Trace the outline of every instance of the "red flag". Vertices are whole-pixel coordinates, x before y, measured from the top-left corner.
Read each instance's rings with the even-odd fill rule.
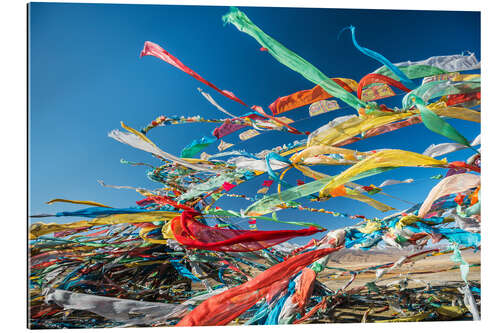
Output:
[[[284,261],[276,265],[261,273],[251,280],[217,295],[211,297],[203,302],[181,320],[176,326],[205,326],[226,325],[253,306],[271,290],[276,285],[287,281],[305,267],[322,257],[340,249],[340,247],[317,250],[304,253]],[[251,232],[255,234],[259,232]]]
[[[247,252],[259,250],[273,246],[288,240],[294,237],[311,235],[322,231],[314,227],[310,227],[306,229],[292,230],[259,231],[251,230],[245,230],[223,229],[210,227],[199,222],[194,218],[201,213],[192,210],[190,211],[185,211],[180,215],[171,220],[171,228],[175,238],[180,243],[189,248],[194,248],[205,249],[214,251],[235,252]]]
[[[236,187],[236,185],[226,182],[224,182],[222,186],[225,191],[229,191],[235,187]]]
[[[166,51],[158,45],[152,42],[146,41],[140,55],[141,57],[147,55],[154,56],[168,63],[186,73],[193,77],[199,81],[209,86],[225,96],[245,106],[247,106],[244,102],[237,97],[231,92],[224,90],[220,89],[210,82],[206,80],[198,74],[188,67],[184,65],[181,61]]]
[[[271,180],[265,180],[267,181],[263,181],[262,186],[266,187],[270,187],[273,183],[273,181]]]

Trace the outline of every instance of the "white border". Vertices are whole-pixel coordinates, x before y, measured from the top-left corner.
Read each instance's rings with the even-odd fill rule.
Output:
[[[500,233],[497,216],[499,181],[498,162],[500,138],[498,137],[500,122],[496,98],[500,94],[496,91],[499,86],[495,81],[500,77],[498,69],[499,57],[498,41],[500,17],[496,1],[419,0],[414,2],[381,0],[376,1],[364,0],[351,1],[299,0],[228,0],[140,1],[105,1],[56,1],[51,2],[118,3],[127,4],[164,4],[298,7],[433,10],[450,10],[481,11],[483,81],[482,102],[483,117],[482,128],[482,150],[487,153],[483,159],[483,225],[482,306],[482,322],[445,322],[390,324],[368,324],[316,325],[240,327],[236,328],[240,333],[255,330],[303,331],[309,329],[326,331],[335,330],[359,330],[368,329],[375,332],[402,331],[451,331],[456,332],[469,331],[494,331],[493,325],[499,326],[496,313],[499,289],[498,248]],[[14,332],[26,330],[26,149],[26,2],[14,0],[2,0],[1,5],[1,61],[2,71],[0,96],[2,101],[1,120],[2,158],[0,162],[2,169],[1,195],[2,213],[2,260],[1,277],[3,331]],[[216,332],[234,332],[235,327],[206,328],[168,328],[180,332]],[[144,332],[144,329],[127,329],[126,332]],[[89,330],[78,330],[83,333]]]

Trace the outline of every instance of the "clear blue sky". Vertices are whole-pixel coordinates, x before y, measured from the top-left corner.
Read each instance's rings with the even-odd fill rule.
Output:
[[[69,4],[33,3],[29,5],[30,88],[29,121],[29,186],[30,214],[48,213],[84,207],[60,203],[50,206],[43,203],[54,198],[97,201],[115,207],[131,207],[142,197],[134,191],[103,188],[95,180],[100,179],[109,184],[153,188],[159,186],[146,178],[146,167],[131,167],[120,163],[120,159],[160,164],[148,154],[107,138],[107,132],[120,127],[120,120],[138,130],[160,115],[200,115],[207,118],[222,118],[226,116],[209,104],[195,88],[202,87],[230,112],[239,116],[249,110],[220,95],[179,70],[153,57],[138,58],[145,40],[155,42],[221,89],[230,90],[248,104],[267,107],[275,98],[315,86],[264,52],[260,52],[257,42],[231,25],[223,26],[221,16],[228,12],[228,7]],[[379,67],[378,63],[357,51],[347,33],[337,40],[337,34],[345,26],[354,25],[361,45],[381,53],[393,62],[424,59],[436,55],[445,55],[472,51],[480,61],[480,12],[460,12],[271,8],[240,7],[256,25],[277,40],[309,61],[330,77],[345,77],[357,80]],[[427,130],[420,124],[347,146],[361,151],[382,148],[396,148],[422,153],[429,144],[450,141]],[[147,135],[164,150],[178,156],[183,147],[213,130],[214,124],[189,124],[155,128]],[[306,206],[323,208],[346,213],[380,217],[385,215],[364,204],[341,198],[334,198],[320,205],[304,202]],[[253,153],[302,138],[289,133],[273,132],[235,146]],[[354,221],[321,214],[289,210],[277,214],[282,220],[313,221],[329,228],[341,227]],[[387,187],[386,192],[413,202],[422,201],[436,180],[421,180],[415,183]],[[402,168],[359,181],[363,185],[378,184],[385,179],[425,178],[445,171],[434,169]],[[296,123],[299,130],[312,130],[338,116],[355,113],[353,109],[346,108]],[[471,141],[480,132],[480,124],[456,120],[448,121]],[[254,195],[265,175],[233,189],[232,193]],[[220,200],[219,207],[239,210],[250,203],[241,199]],[[376,198],[398,209],[409,208],[407,204],[378,195]],[[283,114],[294,119],[304,119],[308,113],[306,107]],[[462,160],[470,155],[469,150],[446,155],[449,161]],[[277,229],[290,227],[258,221],[259,229]],[[318,170],[334,175],[342,171],[344,167],[323,167]],[[286,178],[293,184],[297,178],[308,180],[291,171]],[[400,96],[384,102],[390,106],[400,106]],[[224,138],[230,142],[238,141],[237,134]],[[205,151],[210,154],[217,151],[215,145]]]

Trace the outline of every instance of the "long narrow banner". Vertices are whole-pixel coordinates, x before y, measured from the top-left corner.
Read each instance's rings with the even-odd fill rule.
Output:
[[[428,166],[442,166],[446,165],[446,161],[441,161],[427,156],[412,152],[394,149],[388,149],[376,153],[367,158],[341,173],[333,179],[320,190],[320,195],[327,193],[331,190],[352,180],[357,176],[374,169],[391,167]]]
[[[169,220],[178,215],[180,213],[165,211],[149,211],[145,212],[128,214],[116,214],[85,221],[87,220],[64,224],[56,223],[46,223],[38,222],[29,226],[29,238],[34,239],[47,234],[55,232],[59,232],[89,227],[105,225],[112,225],[126,223],[141,223],[152,222],[162,220]]]
[[[257,216],[267,214],[272,212],[272,208],[278,206],[283,202],[296,200],[300,198],[317,192],[321,190],[324,193],[349,181],[354,181],[354,178],[359,179],[375,174],[386,171],[393,167],[412,166],[445,166],[447,163],[426,156],[411,152],[399,150],[384,150],[373,155],[360,162],[338,175],[326,177],[298,186],[288,189],[285,191],[267,196],[255,202],[246,209],[244,213],[248,216]]]
[[[79,204],[95,206],[100,207],[110,208],[112,207],[103,204],[92,201],[71,200],[67,199],[62,199],[56,198],[58,199],[53,199],[45,203],[51,205],[52,204],[56,202],[63,202],[68,203]]]
[[[232,24],[241,31],[251,36],[277,60],[284,65],[300,74],[310,81],[322,87],[326,92],[332,96],[340,99],[350,106],[357,110],[368,105],[351,94],[338,84],[334,82],[310,63],[275,40],[264,32],[251,21],[245,14],[235,7],[231,7],[230,12],[223,16],[223,22]]]
[[[173,304],[158,302],[151,302],[111,297],[91,295],[82,293],[78,293],[59,289],[47,288],[45,291],[45,298],[46,302],[54,303],[64,309],[81,310],[92,312],[109,320],[117,321],[128,326],[146,324],[160,320],[164,321],[173,318],[178,318],[183,316],[188,312],[190,307],[217,294],[224,292],[226,288],[217,289],[208,293],[193,297],[186,301],[180,304]]]
[[[140,55],[141,57],[151,55],[149,56],[154,56],[168,63],[184,72],[193,77],[199,81],[209,86],[225,96],[245,106],[247,106],[246,104],[232,93],[228,91],[220,89],[210,82],[206,80],[198,74],[188,67],[184,65],[181,61],[166,51],[157,44],[153,43],[149,41],[146,41]]]
[[[400,80],[405,86],[411,89],[414,89],[418,86],[402,72],[398,67],[394,65],[386,58],[382,55],[374,51],[361,46],[357,42],[355,36],[355,27],[353,26],[348,27],[351,31],[352,39],[353,43],[358,50],[364,54],[378,61],[383,64],[393,72]]]
[[[146,136],[139,132],[127,126],[122,122],[121,126],[131,133],[122,132],[116,129],[109,133],[108,132],[108,136],[122,143],[129,145],[133,147],[153,154],[158,155],[168,160],[170,160],[184,166],[195,170],[208,172],[217,173],[217,172],[208,168],[190,163],[182,159],[165,152],[158,147],[150,140]]]
[[[195,220],[195,216],[200,214],[198,212],[190,211],[185,211],[178,217],[172,219],[171,228],[176,240],[183,245],[189,248],[205,249],[214,251],[235,252],[246,252],[255,251],[270,247],[288,240],[294,237],[311,235],[322,231],[315,227],[310,227],[306,229],[294,230],[261,231],[247,230],[239,230],[210,227]]]
[[[329,254],[340,249],[340,247],[317,250],[304,253],[293,257],[278,264],[263,272],[251,280],[236,287],[230,289],[218,295],[213,296],[202,303],[180,321],[176,326],[205,326],[226,325],[253,306],[262,298],[274,287],[278,284],[288,280],[308,265]]]
[[[274,115],[286,112],[309,104],[334,97],[327,92],[320,86],[318,85],[311,89],[299,91],[284,97],[280,97],[273,102],[269,107]],[[357,83],[353,80],[341,78],[332,78],[331,80],[338,84],[348,92],[354,92],[357,88]]]
[[[327,92],[320,86],[318,85],[311,89],[299,91],[284,97],[280,97],[271,104],[269,106],[274,115],[282,113],[307,105],[328,99],[334,97]],[[382,94],[371,94],[369,89],[363,92],[364,96],[360,93],[360,85],[351,79],[341,78],[332,78],[333,81],[349,92],[358,91],[358,98],[365,102],[382,98],[390,97],[395,94],[391,90],[386,88],[387,92]],[[363,78],[366,81],[362,84],[361,89],[375,81],[372,79],[379,78],[376,82],[380,82],[392,85],[398,88],[409,92],[410,90],[400,83],[400,82],[386,76],[375,74],[370,74]],[[373,82],[365,82],[369,79],[373,81]],[[380,79],[384,77],[385,81]]]
[[[474,54],[466,55],[434,56],[424,60],[418,61],[407,61],[393,64],[398,68],[410,79],[414,79],[452,72],[468,71],[471,70],[480,69],[480,64],[476,59]],[[390,69],[385,66],[382,66],[373,72],[394,78],[397,78]]]
[[[198,90],[206,100],[214,106],[220,111],[233,118],[237,118],[238,117],[234,115],[229,112],[223,108],[213,99],[211,95],[205,92],[200,88],[197,88]]]

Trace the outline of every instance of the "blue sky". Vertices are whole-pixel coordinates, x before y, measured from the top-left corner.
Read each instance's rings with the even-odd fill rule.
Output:
[[[226,116],[209,104],[195,88],[200,87],[213,96],[220,105],[237,116],[249,112],[244,107],[228,99],[179,70],[153,57],[138,58],[145,40],[155,42],[219,88],[232,91],[248,104],[267,107],[275,98],[315,86],[264,52],[260,52],[257,42],[231,25],[223,26],[221,18],[229,7],[217,7],[150,5],[103,5],[32,3],[29,7],[30,86],[29,93],[29,200],[30,214],[48,213],[83,208],[75,205],[60,204],[49,206],[43,203],[54,198],[97,201],[115,207],[132,207],[142,196],[131,190],[118,190],[101,187],[96,180],[101,179],[108,184],[155,188],[159,186],[146,178],[146,167],[131,167],[120,163],[120,158],[159,165],[158,161],[148,154],[107,138],[107,132],[120,127],[120,120],[138,130],[160,115],[200,115],[207,118],[222,118]],[[345,77],[357,80],[380,66],[377,62],[359,53],[346,32],[337,41],[337,34],[344,26],[355,25],[358,43],[382,54],[393,62],[424,59],[436,55],[445,55],[472,51],[480,61],[480,16],[478,12],[409,11],[240,7],[258,27],[332,77]],[[361,141],[347,147],[363,151],[382,148],[398,148],[422,153],[428,145],[450,141],[429,131],[420,124]],[[378,184],[385,179],[420,179],[414,183],[387,187],[386,193],[419,203],[437,181],[427,179],[433,175],[446,172],[438,169],[401,168],[357,182],[364,185]],[[214,124],[190,124],[155,128],[147,135],[164,150],[178,156],[183,147],[213,130]],[[364,204],[341,198],[334,198],[320,205],[304,201],[304,205],[353,214],[381,217],[385,215]],[[273,132],[239,144],[235,148],[255,152],[303,138],[289,133]],[[321,214],[289,210],[277,214],[282,220],[309,221],[331,228],[341,227],[354,221]],[[353,109],[346,108],[298,122],[295,126],[301,130],[313,130],[336,117],[354,113]],[[448,121],[470,140],[480,133],[480,124],[456,120]],[[265,175],[233,189],[232,193],[254,195]],[[230,209],[246,208],[248,201],[240,199],[220,200],[219,206]],[[377,199],[399,209],[409,208],[408,204],[378,195]],[[294,119],[305,119],[308,113],[306,107],[283,114]],[[469,150],[446,155],[449,161],[462,160],[470,155]],[[257,222],[260,229],[291,228],[267,222]],[[341,172],[345,167],[327,167],[319,170],[332,175]],[[289,172],[286,179],[293,184],[297,178],[308,181],[297,173]],[[400,106],[400,96],[382,102],[392,106]],[[238,142],[237,135],[231,135],[223,141]],[[210,154],[217,152],[215,145],[205,151]]]

